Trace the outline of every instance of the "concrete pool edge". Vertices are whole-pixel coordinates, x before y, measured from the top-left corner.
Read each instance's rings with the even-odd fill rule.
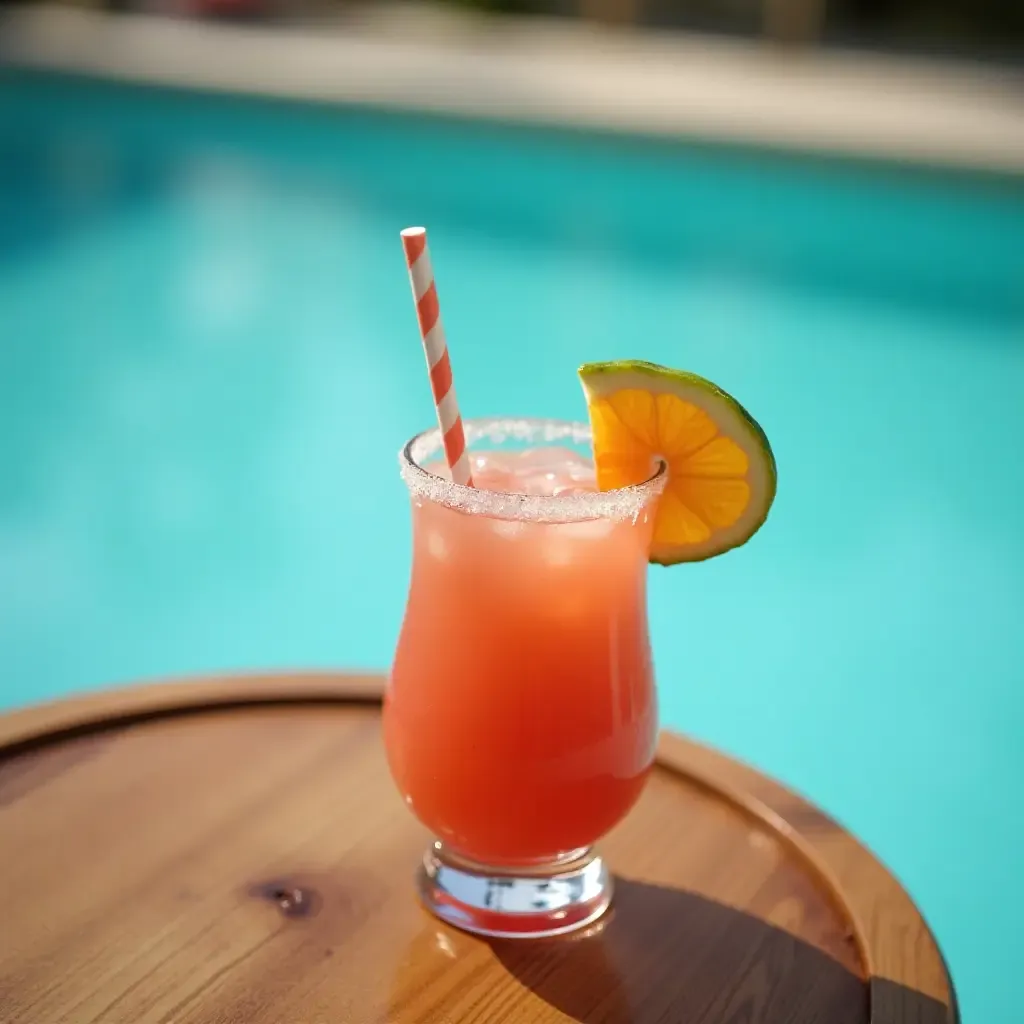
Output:
[[[231,26],[145,15],[119,15],[45,6],[9,10],[0,15],[0,62],[7,67],[94,75],[121,81],[505,121],[747,145],[825,155],[870,158],[944,168],[1024,174],[1024,76],[1012,70],[829,52],[783,53],[765,46],[675,35],[608,31],[582,24],[527,19],[502,22],[498,33],[492,20],[391,6],[330,27]]]

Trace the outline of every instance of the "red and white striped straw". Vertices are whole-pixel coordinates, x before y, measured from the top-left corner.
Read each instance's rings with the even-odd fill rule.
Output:
[[[431,386],[444,446],[445,458],[455,482],[469,486],[473,485],[462,420],[457,403],[448,349],[441,321],[436,288],[428,250],[426,229],[422,227],[410,227],[401,232],[424,349],[429,370]]]

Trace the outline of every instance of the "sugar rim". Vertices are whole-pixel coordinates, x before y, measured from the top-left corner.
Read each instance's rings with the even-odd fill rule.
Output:
[[[660,459],[652,476],[642,483],[608,491],[560,496],[525,495],[478,489],[455,483],[425,469],[422,462],[442,452],[442,433],[437,426],[413,437],[399,453],[401,475],[412,496],[467,513],[501,519],[557,523],[575,522],[601,518],[635,520],[647,504],[664,489],[668,465]],[[498,444],[511,439],[543,445],[565,440],[580,444],[592,441],[589,425],[576,422],[541,418],[482,418],[464,421],[467,446],[484,439]]]

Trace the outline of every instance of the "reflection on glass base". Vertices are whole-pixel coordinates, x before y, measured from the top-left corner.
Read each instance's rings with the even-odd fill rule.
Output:
[[[491,937],[522,938],[552,936],[580,929],[595,921],[608,908],[612,894],[612,880],[601,858],[586,849],[574,851],[553,862],[520,868],[492,868],[463,859],[446,850],[441,842],[435,842],[427,851],[417,877],[419,894],[427,908],[447,923],[467,931]]]

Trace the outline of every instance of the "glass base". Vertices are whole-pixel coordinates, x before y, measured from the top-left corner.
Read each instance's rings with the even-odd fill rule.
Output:
[[[514,868],[493,868],[461,858],[449,851],[438,841],[427,850],[417,877],[419,894],[426,907],[447,923],[469,932],[496,938],[526,938],[558,935],[586,927],[603,914],[610,904],[612,893],[612,879],[602,859],[586,849],[571,852],[553,862]]]

